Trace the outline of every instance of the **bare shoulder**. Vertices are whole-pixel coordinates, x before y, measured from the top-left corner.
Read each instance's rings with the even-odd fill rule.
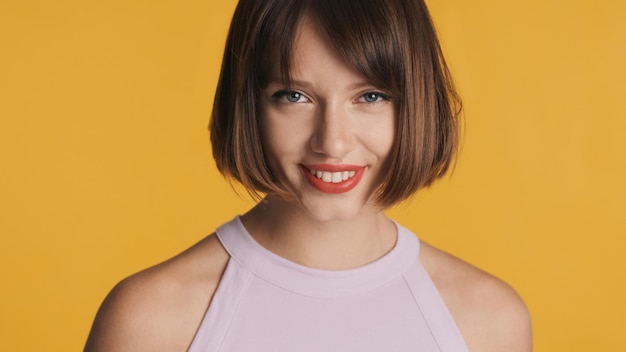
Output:
[[[100,307],[92,327],[86,346],[84,351],[186,351],[194,336],[220,280],[229,258],[216,236],[211,235],[172,259],[126,278],[113,288]]]
[[[532,332],[530,316],[525,304],[520,297],[509,285],[489,274],[465,262],[426,243],[422,242],[420,260],[431,276],[465,339],[470,351],[492,351],[527,352],[532,351]]]

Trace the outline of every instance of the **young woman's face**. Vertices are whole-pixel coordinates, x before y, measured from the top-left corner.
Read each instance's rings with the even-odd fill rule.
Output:
[[[364,212],[378,212],[371,195],[377,187],[381,170],[393,144],[394,134],[394,107],[389,94],[371,85],[368,80],[348,65],[312,22],[305,19],[300,26],[294,44],[291,74],[294,86],[289,87],[281,80],[277,68],[272,72],[267,88],[261,93],[260,102],[263,145],[270,168],[302,209],[317,220],[333,220],[348,219]]]

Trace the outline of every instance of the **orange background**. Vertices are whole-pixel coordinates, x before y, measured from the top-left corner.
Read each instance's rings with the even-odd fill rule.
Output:
[[[96,310],[109,289],[121,278],[178,253],[215,229],[218,225],[252,206],[252,201],[237,197],[214,169],[206,129],[226,32],[236,1],[120,1],[29,1],[7,0],[0,2],[0,299],[0,351],[64,351],[81,350]],[[429,2],[451,67],[465,103],[465,135],[462,156],[453,176],[417,196],[413,201],[390,211],[391,215],[429,241],[509,281],[526,300],[534,320],[536,351],[622,351],[626,345],[625,273],[626,125],[626,3],[612,0],[568,1],[433,0]]]

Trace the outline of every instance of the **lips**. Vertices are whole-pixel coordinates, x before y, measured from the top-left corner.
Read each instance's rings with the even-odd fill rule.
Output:
[[[365,170],[365,166],[350,165],[344,164],[339,165],[335,164],[318,164],[314,165],[301,165],[301,170],[311,185],[320,191],[331,194],[338,194],[347,192],[354,188],[360,182]]]

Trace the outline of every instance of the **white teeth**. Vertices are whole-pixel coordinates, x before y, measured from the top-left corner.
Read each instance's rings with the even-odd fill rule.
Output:
[[[327,171],[313,170],[311,168],[310,173],[319,179],[326,183],[340,183],[347,180],[356,175],[356,171],[329,172]]]

